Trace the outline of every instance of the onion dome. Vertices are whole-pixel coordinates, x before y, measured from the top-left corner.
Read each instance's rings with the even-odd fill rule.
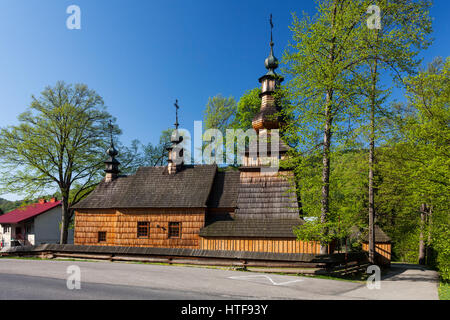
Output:
[[[109,157],[104,163],[106,167],[104,171],[106,172],[105,182],[106,181],[110,181],[115,179],[120,172],[119,168],[120,162],[115,159],[115,157],[120,153],[115,149],[113,141],[113,131],[112,133],[113,127],[111,121],[110,121],[109,125],[111,142],[110,146],[107,150],[106,153]]]
[[[278,59],[274,56],[273,52],[273,48],[274,44],[271,40],[270,44],[271,48],[269,56],[265,59],[265,68],[269,70],[267,74],[265,75],[276,75],[275,70],[276,69],[277,69],[279,64]]]
[[[111,145],[106,152],[107,154],[108,155],[113,158],[114,156],[115,158],[118,154],[118,152],[115,148],[113,143],[111,143]]]

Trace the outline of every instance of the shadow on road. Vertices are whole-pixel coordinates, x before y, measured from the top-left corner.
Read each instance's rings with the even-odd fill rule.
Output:
[[[424,281],[437,282],[438,278],[436,272],[429,268],[420,265],[412,264],[392,264],[390,268],[383,274],[381,278],[382,280],[397,281]]]

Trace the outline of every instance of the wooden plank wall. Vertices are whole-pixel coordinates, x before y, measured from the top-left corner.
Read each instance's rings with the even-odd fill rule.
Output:
[[[391,244],[389,243],[376,243],[375,246],[375,251],[382,257],[380,262],[383,264],[390,264],[391,258]],[[362,248],[363,250],[368,252],[369,251],[368,244],[369,243],[363,243]]]
[[[74,243],[78,245],[96,245],[150,247],[183,248],[199,248],[199,231],[204,225],[205,214],[204,209],[125,209],[118,211],[110,211],[106,210],[93,213],[93,211],[75,213],[75,238]],[[181,239],[168,239],[168,226],[169,222],[181,222]],[[148,238],[137,238],[137,221],[142,222],[150,222],[150,234]],[[98,243],[98,231],[107,231],[107,241]]]
[[[115,210],[104,210],[100,213],[96,212],[75,212],[75,221],[74,244],[77,245],[114,245],[117,232],[117,218]],[[98,243],[98,231],[106,231],[107,240],[106,243]]]
[[[313,241],[299,241],[295,239],[266,239],[244,238],[200,238],[200,249],[209,250],[228,250],[243,251],[266,252],[291,253],[309,253],[320,254],[320,243]]]

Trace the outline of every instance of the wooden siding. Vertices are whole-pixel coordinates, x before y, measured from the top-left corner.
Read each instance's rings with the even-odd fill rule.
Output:
[[[266,239],[244,238],[200,238],[200,249],[209,250],[229,250],[242,251],[265,252],[292,253],[307,253],[320,254],[320,245],[318,242],[310,241],[309,242],[292,239]]]
[[[121,210],[91,210],[84,212],[75,212],[75,236],[74,243],[77,245],[96,245],[119,246],[150,247],[181,248],[189,248],[194,249],[199,247],[199,231],[204,225],[205,216],[204,209],[125,209]],[[177,239],[168,239],[168,226],[169,222],[181,222],[181,238]],[[148,238],[137,238],[137,221],[150,222],[150,232]],[[98,243],[98,231],[106,231],[107,242]]]
[[[76,211],[75,214],[75,221],[74,244],[77,245],[114,245],[117,232],[117,216],[115,210],[102,210],[100,213],[98,209],[93,211],[90,211],[81,213]],[[106,242],[102,243],[98,243],[98,232],[102,231],[106,231]]]
[[[380,256],[380,260],[379,262],[383,264],[390,264],[391,258],[391,244],[389,243],[376,243],[375,246],[375,250]],[[369,252],[368,243],[363,243],[362,250]]]

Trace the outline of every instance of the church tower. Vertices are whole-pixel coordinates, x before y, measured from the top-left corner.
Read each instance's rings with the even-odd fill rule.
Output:
[[[268,72],[258,79],[261,84],[261,92],[260,96],[262,100],[260,110],[253,119],[252,124],[253,128],[258,132],[264,129],[268,130],[273,129],[279,129],[280,121],[276,115],[280,110],[274,95],[276,90],[283,80],[283,77],[277,74],[275,70],[278,68],[278,60],[274,55],[273,49],[274,45],[272,32],[273,30],[272,15],[270,15],[271,36],[270,43],[270,54],[265,60],[265,66]]]
[[[260,110],[255,116],[252,121],[252,126],[257,134],[257,139],[251,142],[245,153],[243,160],[244,168],[260,168],[260,172],[270,173],[272,170],[266,170],[266,166],[276,167],[274,172],[278,172],[279,166],[279,160],[283,159],[290,148],[280,140],[278,129],[282,123],[282,119],[279,115],[281,108],[275,96],[276,91],[284,79],[275,72],[278,67],[278,59],[274,56],[273,28],[272,15],[270,15],[270,25],[271,29],[270,42],[270,52],[264,63],[267,70],[266,74],[259,78],[261,85],[261,105]]]
[[[113,136],[112,129],[113,129],[111,121],[110,121],[109,125],[110,131],[110,135],[111,141],[110,146],[106,152],[109,157],[104,163],[105,163],[106,169],[104,170],[106,174],[105,177],[105,182],[110,182],[114,180],[118,177],[118,175],[120,172],[119,168],[120,162],[115,158],[118,154],[118,151],[115,149],[113,141]]]
[[[179,108],[178,101],[177,99],[174,105],[176,109],[176,116],[175,129],[172,133],[171,138],[171,145],[167,148],[168,152],[168,166],[167,166],[169,174],[175,174],[179,171],[183,164],[183,149],[178,145],[183,141],[183,137],[179,135],[178,126],[179,128],[178,117],[178,110]]]

